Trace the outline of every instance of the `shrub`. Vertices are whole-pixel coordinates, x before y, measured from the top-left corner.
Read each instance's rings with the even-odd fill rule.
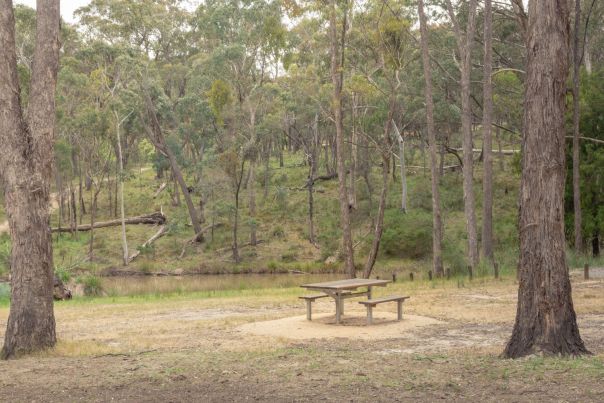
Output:
[[[100,278],[93,275],[88,275],[90,276],[80,277],[77,282],[84,286],[84,294],[87,296],[97,296],[102,295],[103,291]]]
[[[63,268],[57,268],[56,270],[55,268],[54,274],[64,283],[66,283],[70,281],[71,277],[71,273],[65,269]]]
[[[390,209],[385,212],[384,223],[384,231],[382,236],[381,247],[382,251],[385,255],[395,257],[418,258],[422,258],[430,255],[432,248],[432,221],[431,214],[421,211],[412,211],[406,214],[397,209]]]

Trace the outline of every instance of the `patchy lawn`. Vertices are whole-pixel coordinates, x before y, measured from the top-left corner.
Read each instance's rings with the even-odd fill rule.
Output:
[[[512,279],[490,280],[397,283],[386,288],[382,293],[402,292],[412,297],[405,304],[405,313],[433,319],[430,325],[405,328],[386,339],[363,338],[351,331],[344,337],[327,337],[297,340],[281,336],[255,335],[243,330],[252,323],[304,315],[304,306],[296,297],[304,292],[294,288],[238,291],[210,297],[206,294],[82,299],[55,304],[59,345],[52,351],[14,361],[0,362],[0,400],[21,401],[194,401],[305,401],[322,399],[337,401],[423,400],[516,401],[602,401],[604,388],[604,278],[585,281],[574,275],[573,294],[582,336],[595,356],[578,359],[532,357],[519,360],[502,360],[498,356],[511,332],[515,311],[516,285]],[[361,328],[365,310],[349,299],[346,305],[346,316]],[[390,317],[396,304],[386,304],[376,308],[376,316]],[[334,304],[324,301],[317,304],[315,313],[332,314]],[[2,339],[9,308],[0,306],[0,335]],[[393,326],[390,321],[375,324],[374,331],[381,326]]]

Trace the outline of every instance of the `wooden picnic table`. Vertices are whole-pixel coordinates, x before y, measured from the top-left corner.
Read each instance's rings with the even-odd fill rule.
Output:
[[[343,312],[343,301],[348,298],[352,298],[362,296],[367,296],[368,299],[371,299],[371,295],[372,287],[377,286],[385,287],[391,280],[367,279],[347,279],[345,280],[341,280],[300,285],[304,288],[321,292],[334,299],[336,308],[336,324],[340,323]],[[360,288],[366,288],[366,291],[354,292]]]

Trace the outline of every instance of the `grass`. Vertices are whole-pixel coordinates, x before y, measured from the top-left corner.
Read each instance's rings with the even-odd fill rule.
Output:
[[[599,381],[604,370],[604,346],[598,332],[604,307],[603,281],[585,282],[573,276],[573,297],[583,336],[595,356],[576,359],[533,357],[517,360],[501,360],[499,355],[511,331],[516,308],[515,297],[517,286],[513,277],[505,276],[499,280],[479,278],[459,284],[459,279],[400,281],[385,288],[374,288],[376,297],[388,293],[404,293],[411,296],[405,307],[406,314],[428,316],[441,320],[445,324],[408,332],[395,339],[378,341],[346,339],[289,340],[241,333],[238,326],[250,322],[304,315],[304,308],[297,298],[303,291],[294,286],[258,289],[250,288],[119,297],[89,297],[56,303],[55,310],[59,343],[55,348],[29,359],[0,363],[0,389],[21,395],[28,390],[44,391],[49,400],[59,400],[60,389],[49,382],[49,376],[62,384],[68,381],[71,400],[90,400],[91,394],[98,393],[90,379],[112,395],[124,390],[144,401],[150,392],[156,400],[169,393],[172,399],[186,393],[179,381],[186,380],[186,390],[201,391],[211,400],[226,400],[213,393],[228,393],[231,401],[245,397],[270,396],[276,400],[310,400],[309,390],[316,397],[337,390],[342,397],[363,401],[375,399],[375,393],[385,400],[394,399],[432,401],[442,398],[450,400],[528,400],[536,393],[545,400],[595,400],[603,390]],[[364,315],[364,310],[347,301],[347,315]],[[318,301],[316,312],[332,312],[333,303]],[[0,321],[6,321],[8,309],[4,305],[0,309]],[[393,311],[395,307],[384,306],[379,309]]]

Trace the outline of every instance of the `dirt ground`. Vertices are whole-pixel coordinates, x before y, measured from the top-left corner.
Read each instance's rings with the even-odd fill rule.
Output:
[[[201,298],[189,295],[141,298],[104,298],[56,303],[58,346],[52,351],[16,360],[0,362],[0,401],[159,401],[358,401],[563,401],[604,402],[604,279],[585,280],[573,275],[573,293],[581,334],[594,356],[577,359],[531,357],[519,360],[504,360],[499,357],[513,326],[517,286],[512,279],[437,282],[433,283],[398,283],[387,287],[386,293],[404,293],[412,297],[405,303],[404,322],[393,322],[395,304],[377,307],[374,315],[381,319],[370,329],[364,325],[364,313],[352,299],[346,302],[346,320],[342,326],[333,326],[333,304],[326,301],[316,303],[316,320],[309,324],[304,319],[305,307],[297,298],[304,291],[291,289],[241,291],[238,295]],[[0,307],[0,339],[5,328],[9,308]]]

